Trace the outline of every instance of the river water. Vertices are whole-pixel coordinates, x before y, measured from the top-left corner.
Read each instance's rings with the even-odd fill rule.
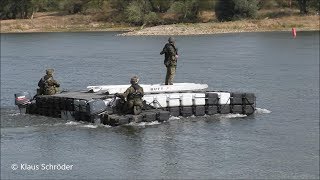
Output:
[[[169,37],[161,36],[139,37],[128,37],[116,36],[117,32],[92,32],[88,33],[35,33],[1,34],[1,179],[190,179],[315,179],[319,179],[319,32],[298,32],[295,40],[289,32],[251,33],[190,36],[176,37],[179,57],[175,82],[186,82],[207,83],[211,90],[254,92],[257,97],[257,112],[251,116],[231,115],[183,118],[175,117],[164,123],[145,123],[117,127],[99,126],[92,124],[31,115],[21,115],[14,105],[14,93],[28,91],[34,94],[39,80],[43,75],[46,68],[54,68],[56,78],[65,90],[80,90],[89,85],[112,84],[128,84],[132,75],[140,75],[141,83],[148,84],[164,82],[165,70],[162,57],[159,53]],[[70,166],[68,170],[61,170],[63,164]]]

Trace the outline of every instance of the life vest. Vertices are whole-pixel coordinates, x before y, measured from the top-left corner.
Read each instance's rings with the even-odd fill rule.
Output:
[[[134,91],[128,94],[128,98],[129,100],[134,99],[140,99],[144,96],[143,95],[139,90],[141,87],[138,85],[136,84],[131,86],[134,88]]]

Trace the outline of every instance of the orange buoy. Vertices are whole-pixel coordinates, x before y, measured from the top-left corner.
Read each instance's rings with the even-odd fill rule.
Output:
[[[296,29],[294,28],[292,28],[292,34],[293,38],[296,38]]]

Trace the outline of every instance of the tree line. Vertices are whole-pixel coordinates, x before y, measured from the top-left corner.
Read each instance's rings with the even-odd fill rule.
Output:
[[[98,20],[113,22],[124,22],[136,25],[150,25],[165,24],[183,22],[199,22],[199,13],[206,11],[214,11],[216,16],[219,21],[229,21],[246,18],[256,18],[258,11],[262,9],[283,8],[299,8],[301,15],[308,14],[309,10],[314,10],[319,12],[320,8],[320,0],[0,0],[0,19],[32,18],[35,12],[48,12],[53,11],[68,14],[75,14],[79,13],[84,14],[92,14],[96,16]]]

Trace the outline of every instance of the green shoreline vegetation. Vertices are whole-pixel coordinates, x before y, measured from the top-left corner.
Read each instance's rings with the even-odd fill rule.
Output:
[[[319,31],[319,14],[320,0],[232,0],[228,1],[222,0],[119,0],[1,0],[0,5],[1,33],[30,32],[68,32],[91,31],[119,31],[124,32],[120,35],[185,35],[208,34],[236,32],[286,31],[290,31],[292,27],[300,31]]]

